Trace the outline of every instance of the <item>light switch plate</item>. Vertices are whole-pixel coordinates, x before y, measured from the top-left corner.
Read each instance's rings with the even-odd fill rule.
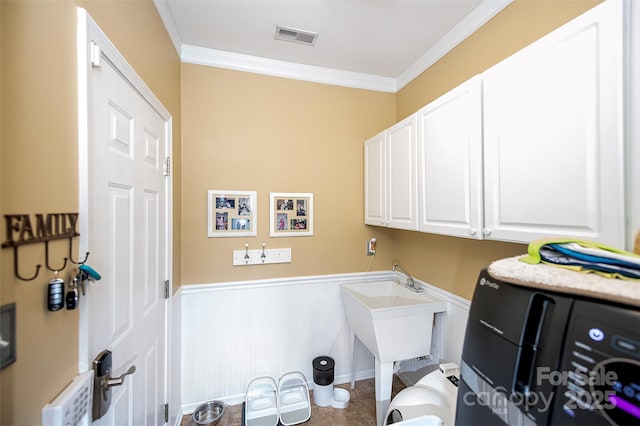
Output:
[[[16,361],[16,304],[14,303],[3,305],[0,309],[0,370]]]

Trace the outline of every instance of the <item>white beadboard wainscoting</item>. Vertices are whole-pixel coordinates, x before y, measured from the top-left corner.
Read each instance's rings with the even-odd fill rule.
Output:
[[[248,383],[256,377],[271,376],[276,380],[286,372],[298,371],[304,374],[311,389],[313,385],[312,359],[325,355],[335,358],[334,384],[348,383],[351,378],[351,338],[340,291],[341,284],[387,280],[397,277],[390,271],[205,284],[183,285],[174,297],[174,313],[181,315],[173,320],[180,321],[179,341],[174,341],[174,350],[180,350],[181,368],[180,372],[181,390],[180,399],[183,413],[191,413],[199,403],[214,399],[233,405],[243,402]],[[448,311],[437,315],[433,332],[433,358],[459,363],[470,302],[429,284],[421,282],[428,292],[448,302]],[[374,378],[374,357],[363,347],[358,351],[356,380]]]

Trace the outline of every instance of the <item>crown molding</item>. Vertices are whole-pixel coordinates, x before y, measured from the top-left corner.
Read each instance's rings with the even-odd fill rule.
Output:
[[[307,65],[299,64],[189,45],[183,43],[166,1],[162,0],[154,0],[155,5],[181,61],[187,63],[222,68],[319,83],[392,93],[396,93],[472,34],[512,2],[514,0],[485,0],[443,37],[430,49],[396,78],[385,77]]]
[[[181,54],[182,62],[216,67],[280,77],[355,88],[396,93],[395,79],[366,74],[351,72],[270,59],[248,55],[229,52],[183,44]]]
[[[183,42],[174,20],[173,16],[166,1],[164,0],[153,0],[155,6],[159,14],[167,32],[179,57],[180,55]]]
[[[512,0],[485,0],[478,6],[453,28],[446,34],[415,62],[397,77],[396,82],[396,86],[398,91],[408,84],[458,45],[485,24],[506,7],[514,1]]]

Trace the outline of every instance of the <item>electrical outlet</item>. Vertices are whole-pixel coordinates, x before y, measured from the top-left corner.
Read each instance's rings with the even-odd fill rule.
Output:
[[[367,242],[366,251],[366,255],[369,256],[374,256],[376,252],[376,238],[370,238]]]

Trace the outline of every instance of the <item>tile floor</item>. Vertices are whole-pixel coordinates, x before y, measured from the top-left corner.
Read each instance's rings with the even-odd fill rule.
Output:
[[[375,401],[375,383],[373,378],[356,382],[355,390],[349,389],[350,384],[336,385],[336,386],[350,390],[350,398],[349,406],[345,409],[339,409],[331,407],[319,407],[313,401],[313,391],[310,391],[312,410],[310,419],[302,425],[307,426],[376,426]],[[218,426],[242,426],[242,404],[227,407],[226,411]],[[394,375],[392,391],[392,398],[406,386]],[[181,426],[196,426],[189,415],[182,417]]]

